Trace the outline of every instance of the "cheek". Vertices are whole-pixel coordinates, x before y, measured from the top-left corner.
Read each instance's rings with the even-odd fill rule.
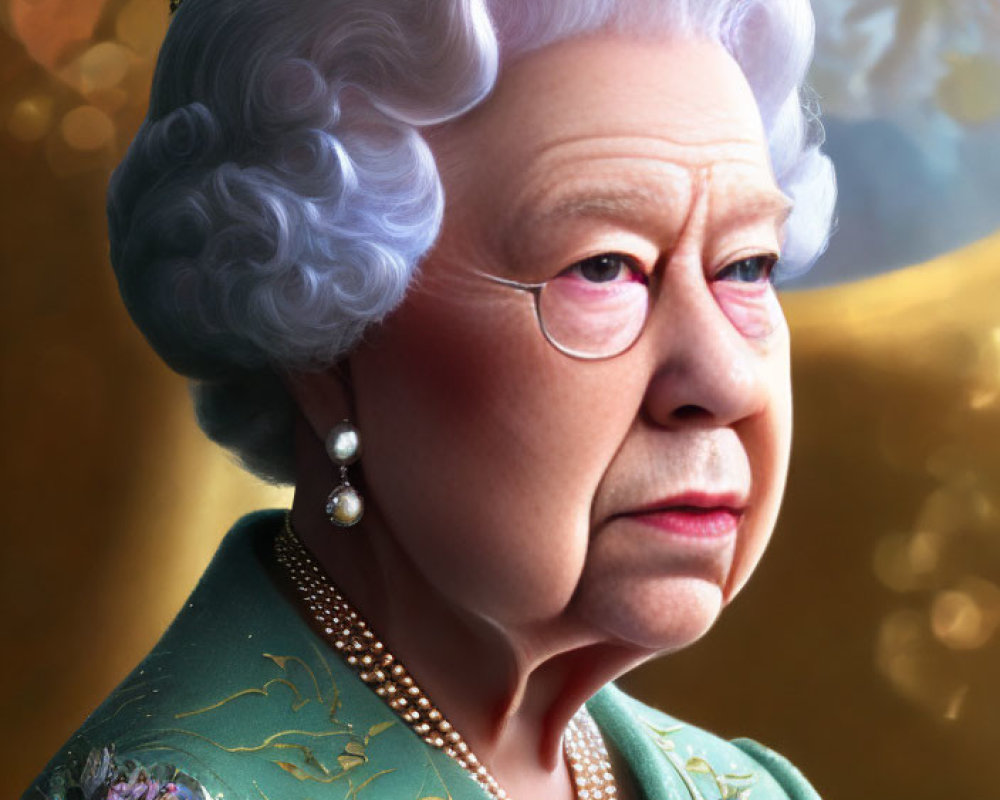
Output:
[[[514,624],[554,615],[564,607],[577,584],[586,553],[593,492],[624,433],[628,420],[595,424],[611,411],[596,390],[597,377],[550,348],[537,331],[530,302],[464,303],[432,296],[413,296],[351,360],[359,420],[365,439],[364,472],[369,491],[388,527],[426,579],[455,602],[484,616]]]
[[[783,315],[773,287],[767,283],[745,283],[718,280],[712,283],[712,290],[718,304],[735,328],[746,338],[760,340],[773,335],[783,324]]]
[[[367,384],[372,387],[371,397],[365,397],[365,405],[370,406],[389,395],[400,416],[418,423],[406,426],[410,437],[424,438],[422,451],[429,453],[441,443],[436,437],[439,430],[455,431],[473,428],[475,419],[490,398],[502,400],[506,385],[505,377],[490,368],[483,357],[477,329],[464,326],[461,314],[431,314],[426,307],[429,303],[419,299],[406,305],[383,326],[359,362]],[[482,324],[485,328],[491,320],[485,319]]]

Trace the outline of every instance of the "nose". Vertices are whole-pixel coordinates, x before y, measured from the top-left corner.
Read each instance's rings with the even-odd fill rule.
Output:
[[[746,340],[735,328],[717,304],[710,288],[702,278],[701,285],[678,281],[673,291],[663,291],[656,311],[658,318],[649,333],[655,334],[653,374],[644,399],[647,414],[659,425],[669,427],[684,424],[703,424],[709,426],[729,426],[760,411],[765,406],[766,360],[759,343]]]
[[[746,338],[734,325],[718,302],[703,268],[699,218],[704,209],[693,209],[688,229],[666,265],[647,335],[650,339],[652,374],[644,399],[645,412],[655,424],[666,427],[691,426],[718,427],[729,426],[766,409],[770,370],[774,369],[773,351],[785,343],[779,333],[764,341]]]
[[[677,344],[666,361],[658,369],[648,389],[645,403],[649,417],[660,425],[669,427],[684,424],[700,424],[713,427],[725,427],[752,416],[764,408],[761,376],[748,357],[726,342],[706,327],[702,329],[693,329],[674,340]]]

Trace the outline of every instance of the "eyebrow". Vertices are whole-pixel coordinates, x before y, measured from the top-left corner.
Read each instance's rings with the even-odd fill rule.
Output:
[[[559,198],[553,203],[544,202],[536,206],[529,207],[523,214],[518,215],[518,223],[529,217],[533,223],[544,225],[569,219],[585,218],[611,220],[662,219],[662,213],[655,212],[670,202],[670,189],[665,186],[622,189],[618,190],[605,186],[576,190]]]
[[[730,209],[724,210],[719,218],[713,218],[712,222],[721,223],[758,219],[773,218],[779,229],[786,224],[794,209],[794,204],[793,200],[775,187],[766,191],[756,192],[744,200],[732,205]]]
[[[661,207],[665,199],[663,193],[649,190],[630,190],[622,192],[580,193],[561,198],[554,206],[544,211],[542,215],[542,221],[549,221],[553,218],[587,218],[591,217],[606,218],[625,218],[634,217],[638,212],[648,213],[648,209]]]
[[[588,188],[568,193],[551,204],[545,202],[530,206],[515,216],[514,223],[519,226],[529,219],[533,224],[543,226],[571,219],[587,219],[651,223],[662,223],[667,208],[671,200],[669,187],[662,184],[657,186],[639,187],[618,190],[605,186]],[[772,217],[779,229],[785,225],[794,208],[794,202],[776,187],[752,193],[736,203],[727,202],[719,217],[710,220],[715,225]]]

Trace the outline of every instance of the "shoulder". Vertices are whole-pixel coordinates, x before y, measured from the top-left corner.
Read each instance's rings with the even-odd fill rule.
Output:
[[[637,780],[648,793],[653,784],[664,789],[663,797],[698,797],[707,800],[819,800],[819,796],[801,772],[784,757],[750,739],[741,738],[730,741],[672,717],[629,696],[610,684],[591,700],[588,706],[600,726],[632,768]]]
[[[226,537],[204,576],[156,647],[98,708],[52,760],[22,800],[306,800],[319,796],[354,797],[360,792],[388,800],[429,796],[474,797],[477,785],[446,756],[430,749],[342,662],[310,628],[273,573],[272,543],[282,521],[281,513],[267,512],[244,518]]]
[[[206,572],[156,646],[87,719],[58,752],[24,795],[24,800],[98,800],[125,798],[162,798],[191,800],[215,796],[229,787],[217,772],[224,749],[245,745],[235,740],[249,732],[245,720],[229,712],[247,708],[235,698],[280,694],[267,685],[272,672],[284,673],[277,662],[289,637],[273,642],[271,634],[282,623],[280,603],[274,602],[276,592],[260,552],[273,535],[281,515],[263,511],[241,519],[225,537]],[[300,677],[281,675],[290,688]],[[256,637],[269,642],[263,653]],[[226,714],[205,711],[211,707]]]

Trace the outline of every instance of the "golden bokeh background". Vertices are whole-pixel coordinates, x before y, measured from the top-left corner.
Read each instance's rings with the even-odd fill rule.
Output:
[[[783,295],[793,334],[795,441],[786,505],[771,550],[748,588],[705,641],[683,653],[648,665],[626,679],[627,688],[677,715],[727,735],[751,735],[790,755],[826,797],[927,799],[997,797],[991,766],[1000,742],[1000,250],[1000,234],[934,262],[840,287]],[[153,644],[195,583],[223,532],[244,510],[288,503],[288,495],[246,476],[196,431],[183,382],[157,361],[121,309],[107,257],[103,197],[108,175],[142,117],[154,56],[167,22],[166,0],[5,0],[0,7],[0,270],[2,485],[3,552],[0,591],[3,636],[0,796],[17,797],[61,743]]]

